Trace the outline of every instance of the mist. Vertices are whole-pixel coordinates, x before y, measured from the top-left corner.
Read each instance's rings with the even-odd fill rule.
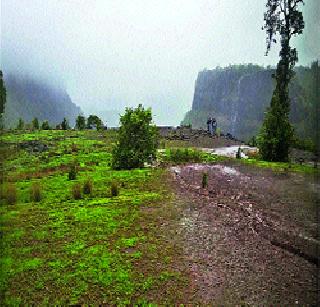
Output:
[[[85,114],[112,111],[122,113],[126,106],[135,106],[140,103],[148,107],[152,107],[155,123],[162,125],[177,125],[191,107],[195,82],[198,72],[203,69],[232,64],[251,63],[263,65],[277,65],[279,46],[275,46],[266,57],[265,31],[261,30],[266,0],[147,0],[100,1],[96,0],[1,0],[1,68],[5,74],[14,73],[22,76],[27,75],[44,80],[58,86],[66,88],[73,102],[80,106]],[[304,8],[305,30],[301,37],[293,39],[293,44],[298,48],[299,56],[298,65],[307,65],[320,56],[320,48],[319,39],[314,36],[320,32],[320,2],[316,0],[308,0]]]

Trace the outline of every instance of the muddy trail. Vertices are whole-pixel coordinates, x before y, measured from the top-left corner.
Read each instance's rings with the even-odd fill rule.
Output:
[[[192,286],[194,293],[193,299],[201,304],[226,305],[248,304],[253,305],[307,305],[314,306],[320,304],[319,289],[319,253],[320,249],[319,222],[320,177],[295,173],[275,172],[271,170],[229,162],[224,164],[212,165],[197,164],[171,167],[172,183],[176,190],[178,202],[181,212],[178,235],[182,243],[188,268],[191,273]],[[202,185],[203,172],[208,174],[208,187],[203,190]]]

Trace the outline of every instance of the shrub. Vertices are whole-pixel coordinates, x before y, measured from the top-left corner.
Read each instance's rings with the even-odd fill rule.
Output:
[[[70,167],[69,174],[69,180],[75,180],[77,175],[77,171],[76,164],[72,164]]]
[[[34,182],[36,183],[34,183],[32,184],[30,192],[30,200],[33,202],[40,202],[41,200],[41,188],[39,184],[39,183]]]
[[[93,185],[91,180],[86,180],[84,183],[83,188],[83,192],[84,194],[91,195],[93,190]]]
[[[202,188],[207,188],[208,186],[208,175],[207,173],[203,173],[202,178]]]
[[[116,182],[113,182],[112,181],[110,190],[112,198],[113,196],[117,196],[119,194],[119,190],[118,186]]]
[[[9,205],[15,204],[17,200],[17,192],[15,184],[11,183],[9,185],[8,183],[6,194],[6,200]]]
[[[77,183],[73,185],[72,190],[72,195],[75,200],[81,199],[81,185],[78,183]]]
[[[125,114],[119,118],[121,125],[117,136],[118,138],[115,146],[112,152],[112,165],[114,169],[129,169],[143,167],[144,163],[151,156],[155,157],[158,144],[158,131],[155,125],[152,124],[152,116],[151,109],[145,110],[140,104],[137,109],[127,108]]]

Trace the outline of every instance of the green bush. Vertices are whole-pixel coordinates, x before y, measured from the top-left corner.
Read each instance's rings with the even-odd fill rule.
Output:
[[[9,205],[12,205],[16,203],[17,199],[17,192],[16,185],[13,183],[9,183],[11,184],[8,184],[6,192],[6,200]]]
[[[39,184],[39,183],[34,182],[36,183],[33,183],[30,190],[30,200],[33,202],[40,202],[41,200],[41,188]]]
[[[119,192],[118,184],[117,183],[113,181],[111,184],[110,191],[111,197],[118,196]]]
[[[87,195],[91,195],[93,190],[93,184],[91,180],[89,179],[85,181],[83,187],[83,193]]]
[[[77,168],[75,163],[71,165],[70,168],[68,178],[69,176],[69,180],[75,180],[77,176]]]
[[[158,144],[158,131],[155,125],[152,124],[152,114],[150,108],[145,110],[140,104],[137,109],[127,108],[125,114],[120,117],[120,128],[117,137],[116,144],[112,152],[112,165],[113,169],[129,169],[143,167],[144,163],[151,157],[155,157]]]
[[[82,195],[81,194],[81,185],[78,183],[77,183],[73,185],[72,190],[72,195],[75,200],[81,199]]]
[[[192,163],[200,162],[201,160],[201,152],[197,150],[185,148],[185,149],[176,148],[178,149],[171,149],[167,151],[167,155],[164,159],[168,162],[181,163],[194,162]]]

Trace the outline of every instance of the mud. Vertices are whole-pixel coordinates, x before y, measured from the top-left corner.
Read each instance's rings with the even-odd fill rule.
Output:
[[[245,303],[251,305],[307,305],[314,306],[319,304],[319,208],[320,192],[317,188],[320,182],[319,178],[295,173],[277,173],[270,170],[244,165],[227,163],[215,165],[204,165],[198,164],[172,167],[171,170],[173,183],[176,187],[179,201],[177,205],[184,204],[178,234],[183,243],[184,251],[192,277],[193,286],[196,290],[194,296],[201,304],[234,305]],[[205,190],[201,186],[203,172],[208,173],[208,186]]]

